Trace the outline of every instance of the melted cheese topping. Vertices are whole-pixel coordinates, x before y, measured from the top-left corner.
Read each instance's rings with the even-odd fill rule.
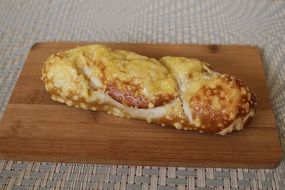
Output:
[[[200,132],[209,132],[223,135],[234,130],[241,130],[249,119],[255,112],[254,108],[256,104],[255,97],[241,81],[233,77],[213,71],[208,64],[195,59],[190,59],[182,57],[164,57],[159,61],[132,52],[121,50],[113,50],[104,46],[98,45],[92,45],[77,48],[50,56],[43,66],[42,79],[44,81],[46,90],[50,93],[53,100],[65,103],[68,105],[90,110],[102,110],[108,113],[121,117],[143,119],[150,123],[156,123],[164,126],[169,125],[173,126],[177,129],[190,130],[194,130]],[[177,85],[180,91],[178,94]]]
[[[187,79],[196,80],[200,80],[202,78],[207,78],[208,75],[205,74],[213,74],[217,73],[210,69],[208,64],[200,61],[196,59],[192,59],[183,57],[179,57],[165,56],[160,59],[160,62],[164,64],[170,71],[171,73],[177,81],[179,86],[180,91],[184,92],[190,85],[193,89],[193,91],[195,91],[200,87],[200,83],[190,83],[188,82],[192,82]]]
[[[59,53],[55,56],[58,58],[54,62],[58,61],[59,58],[62,65],[75,64],[72,66],[76,67],[78,73],[82,74],[88,78],[92,83],[92,87],[96,89],[102,89],[116,100],[129,106],[143,108],[150,108],[162,105],[175,99],[178,95],[175,80],[167,69],[156,60],[138,54],[133,52],[122,50],[114,50],[101,45],[91,45],[73,49],[65,52]],[[60,73],[60,75],[64,75],[64,73]]]
[[[222,131],[221,134],[227,133],[234,129],[239,130],[243,125],[246,120],[254,115],[254,111],[253,107],[255,102],[254,98],[247,87],[239,80],[233,77],[224,74],[220,74],[212,70],[207,64],[195,59],[190,59],[182,57],[172,57],[168,56],[162,58],[160,61],[169,69],[176,79],[179,85],[180,95],[180,99],[182,100],[184,112],[191,124],[203,131],[215,132]]]
[[[84,98],[88,97],[88,90],[89,86],[88,81],[86,81],[83,75],[78,74],[78,72],[73,62],[67,61],[68,60],[63,60],[59,57],[55,56],[51,56],[46,62],[45,66],[43,69],[43,74],[42,79],[45,81],[46,85],[46,89],[47,91],[51,91],[55,94],[59,95],[63,98],[68,98],[77,99],[81,97],[85,97]]]

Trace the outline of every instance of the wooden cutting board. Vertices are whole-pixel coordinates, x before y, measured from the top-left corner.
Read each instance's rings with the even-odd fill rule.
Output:
[[[272,168],[278,166],[282,155],[278,132],[275,123],[271,105],[267,91],[266,82],[258,48],[248,46],[184,45],[160,44],[120,44],[111,43],[106,45],[111,47],[134,51],[150,57],[159,58],[166,55],[194,57],[212,64],[217,71],[234,75],[245,81],[258,98],[257,114],[248,127],[242,131],[223,136],[204,134],[198,134],[194,132],[182,131],[149,124],[143,121],[119,118],[100,112],[86,111],[66,106],[52,101],[49,95],[45,90],[41,80],[41,67],[46,58],[51,54],[85,44],[87,43],[37,43],[31,49],[22,72],[13,92],[0,126],[0,159],[89,163],[124,164],[137,165],[174,166],[220,167]]]

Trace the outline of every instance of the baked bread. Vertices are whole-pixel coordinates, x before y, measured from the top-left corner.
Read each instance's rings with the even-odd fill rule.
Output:
[[[163,126],[173,126],[177,129],[192,130],[200,132],[214,133],[223,135],[234,130],[241,130],[249,119],[254,116],[256,102],[255,97],[243,82],[231,76],[213,71],[209,65],[198,60],[181,57],[175,57],[167,56],[160,59],[159,61],[133,52],[122,50],[116,50],[100,45],[89,45],[58,53],[49,57],[43,66],[42,73],[42,79],[45,85],[45,89],[49,92],[53,100],[72,106],[88,110],[101,110],[119,117],[142,119],[150,123],[159,124]]]

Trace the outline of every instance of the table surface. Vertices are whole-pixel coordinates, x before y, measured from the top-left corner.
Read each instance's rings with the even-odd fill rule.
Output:
[[[266,77],[277,125],[280,130],[281,144],[285,146],[285,63],[285,1],[257,0],[212,0],[196,1],[182,0],[174,1],[160,0],[154,1],[148,0],[94,1],[90,0],[82,1],[71,0],[51,1],[22,0],[15,1],[2,0],[0,5],[0,118],[2,117],[14,86],[31,46],[36,42],[47,41],[56,41],[93,42],[97,41],[112,42],[122,42],[198,44],[243,44],[257,46],[262,49],[262,55]],[[284,159],[276,169],[259,169],[255,170],[243,168],[237,169],[203,168],[160,167],[84,164],[49,163],[0,160],[0,189],[82,189],[86,188],[99,189],[252,189],[285,189],[285,166]]]

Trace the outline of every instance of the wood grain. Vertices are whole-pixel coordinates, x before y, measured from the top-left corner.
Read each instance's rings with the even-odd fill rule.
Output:
[[[131,44],[109,43],[107,45],[114,48],[130,50],[152,57],[157,58],[168,55],[194,57],[211,64],[217,71],[234,75],[245,81],[258,98],[257,114],[248,127],[242,131],[225,136],[202,134],[186,131],[180,131],[170,128],[147,124],[146,122],[132,119],[123,119],[100,112],[85,111],[54,102],[50,98],[49,94],[45,90],[40,78],[42,64],[48,56],[54,53],[76,47],[87,43],[50,43],[37,43],[32,47],[21,74],[11,97],[2,121],[0,125],[0,158],[12,160],[51,161],[64,162],[95,163],[141,165],[176,166],[217,167],[271,168],[278,166],[282,155],[278,132],[275,125],[272,109],[267,90],[261,59],[257,48],[249,46],[185,45],[161,44]]]

